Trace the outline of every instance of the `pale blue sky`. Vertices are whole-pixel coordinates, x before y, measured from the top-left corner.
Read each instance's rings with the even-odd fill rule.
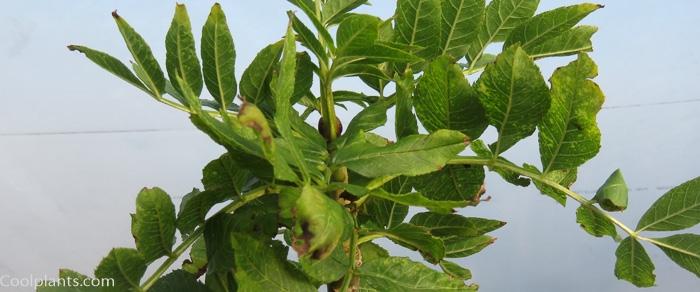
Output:
[[[0,133],[133,129],[172,129],[161,133],[39,136],[0,136],[0,218],[3,234],[0,256],[0,274],[19,276],[55,274],[59,267],[69,267],[88,274],[112,246],[132,246],[128,213],[133,211],[136,192],[143,186],[159,186],[179,197],[199,183],[201,167],[224,151],[191,127],[185,115],[159,104],[64,47],[70,43],[85,44],[128,61],[129,57],[109,14],[115,8],[151,43],[155,53],[164,62],[164,38],[172,13],[174,1],[140,1],[37,0],[31,1],[4,1],[0,15]],[[530,187],[526,189],[504,184],[492,174],[487,180],[490,202],[462,211],[464,215],[491,217],[510,222],[495,234],[499,241],[480,254],[458,261],[471,268],[483,291],[634,291],[630,284],[616,280],[613,274],[615,242],[591,237],[580,230],[574,220],[575,204],[562,208]],[[600,67],[599,83],[607,95],[606,107],[700,99],[700,29],[700,2],[691,0],[659,1],[599,1],[606,6],[583,21],[601,28],[594,38],[595,52],[591,54]],[[632,226],[644,211],[666,188],[700,175],[700,156],[696,150],[700,137],[700,101],[677,104],[605,109],[598,115],[604,139],[600,155],[582,168],[575,189],[584,192],[595,190],[615,168],[621,168],[631,188],[630,208],[619,217]],[[222,1],[236,42],[239,75],[259,49],[282,36],[286,22],[285,11],[293,7],[282,0]],[[669,261],[657,248],[647,247],[655,261],[658,287],[648,291],[693,291],[700,283],[699,279]],[[516,162],[538,162],[536,141],[531,139],[504,154]],[[194,27],[201,27],[213,1],[186,1]],[[384,17],[391,15],[396,1],[374,0],[373,6],[361,8]],[[546,75],[569,60],[562,58],[540,63]],[[337,88],[364,89],[356,80],[342,80]],[[579,1],[542,1],[542,10]],[[415,254],[394,249],[395,253],[418,258]],[[495,137],[491,131],[485,137],[487,142]]]

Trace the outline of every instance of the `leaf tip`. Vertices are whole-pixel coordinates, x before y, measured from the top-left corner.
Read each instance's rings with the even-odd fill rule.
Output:
[[[113,18],[118,19],[122,18],[121,17],[117,12],[117,10],[114,10],[111,14]]]
[[[80,51],[79,46],[75,45],[68,45],[67,48],[71,51]]]

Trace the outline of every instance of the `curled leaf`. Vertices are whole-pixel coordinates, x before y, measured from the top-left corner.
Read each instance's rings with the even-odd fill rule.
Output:
[[[605,211],[622,211],[627,208],[628,200],[628,187],[627,187],[621,172],[619,169],[610,175],[610,176],[598,190],[593,200],[597,202]]]

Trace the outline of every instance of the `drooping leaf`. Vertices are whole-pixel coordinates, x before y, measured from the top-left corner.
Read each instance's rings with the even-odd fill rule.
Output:
[[[333,160],[334,164],[346,166],[350,169],[366,177],[370,178],[388,175],[403,175],[414,176],[436,171],[445,165],[447,161],[466,148],[465,136],[459,132],[447,130],[440,130],[428,135],[414,135],[405,137],[396,143],[383,147],[372,145],[368,143],[354,143],[338,150]]]
[[[417,292],[436,291],[475,292],[478,288],[465,285],[462,279],[453,279],[446,275],[429,268],[420,263],[414,262],[407,258],[393,257],[388,257],[384,258],[378,258],[364,263],[357,271],[357,276],[361,279],[360,286],[360,291],[394,291]]]
[[[605,182],[598,190],[593,199],[595,201],[606,211],[621,211],[627,209],[628,197],[628,189],[621,172],[618,168],[616,171],[611,174]]]
[[[556,170],[571,169],[576,168],[596,155],[600,148],[601,135],[596,122],[596,115],[600,110],[604,101],[604,96],[598,85],[589,79],[597,76],[597,68],[594,62],[585,54],[580,54],[577,60],[564,67],[557,69],[550,80],[552,85],[551,93],[552,101],[551,106],[539,126],[539,140],[541,157],[544,173]]]
[[[245,186],[251,177],[250,171],[236,160],[233,155],[229,153],[225,153],[218,158],[207,164],[202,171],[203,175],[201,180],[205,190],[210,191],[215,191],[224,192],[227,196],[232,198],[240,195],[243,191]]]
[[[419,251],[429,262],[436,264],[445,256],[445,248],[441,239],[431,235],[426,228],[406,223],[402,223],[387,230],[374,231],[385,236],[394,242],[410,249]]]
[[[485,116],[484,109],[479,101],[478,94],[472,89],[459,66],[454,63],[452,58],[448,56],[441,56],[431,63],[419,81],[413,101],[417,115],[424,127],[431,132],[441,129],[448,129],[460,131],[472,139],[477,139],[489,124]]]
[[[440,50],[442,55],[449,55],[457,59],[463,57],[466,53],[470,43],[472,43],[476,37],[484,15],[484,9],[485,5],[484,0],[443,0],[441,3],[441,10],[442,18],[441,27]]]
[[[617,258],[615,269],[615,274],[618,279],[622,279],[630,282],[638,287],[649,287],[653,286],[655,282],[654,267],[653,263],[640,243],[636,239],[629,237],[621,241],[615,253]]]
[[[246,100],[255,104],[259,104],[270,96],[270,89],[269,84],[272,77],[272,73],[281,55],[284,44],[283,42],[278,42],[267,46],[258,53],[249,66],[244,72],[241,78],[240,85],[240,93]]]
[[[209,292],[206,286],[200,282],[191,274],[183,270],[176,270],[164,276],[157,281],[148,291],[159,292],[174,292],[178,291],[197,292]]]
[[[617,233],[615,225],[611,221],[605,217],[594,211],[590,208],[583,205],[577,208],[576,215],[576,222],[580,224],[583,229],[590,234],[597,237],[601,237],[607,235],[613,238],[617,238]]]
[[[200,275],[205,269],[208,263],[205,239],[201,237],[193,243],[191,248],[189,252],[189,259],[185,260],[182,265],[183,270],[184,270],[191,274],[196,275]]]
[[[670,190],[655,202],[645,213],[641,218],[637,226],[637,231],[673,231],[685,229],[697,225],[700,221],[700,176],[682,184]]]
[[[496,42],[504,41],[513,29],[533,16],[539,4],[539,0],[492,0],[487,6],[485,12],[484,20],[481,25],[476,38],[470,45],[468,50],[467,57],[470,63],[470,67],[474,68],[474,64],[480,59],[489,44]]]
[[[202,29],[201,52],[202,56],[204,80],[207,88],[211,95],[216,99],[220,106],[227,107],[232,103],[238,91],[236,82],[235,71],[235,63],[236,53],[233,38],[228,27],[226,17],[220,5],[216,2],[213,6],[205,24]]]
[[[418,134],[418,130],[417,119],[413,112],[413,106],[414,78],[411,70],[407,69],[403,76],[396,74],[395,80],[396,82],[396,95],[395,118],[395,132],[397,139],[400,139],[411,135]]]
[[[575,27],[556,36],[536,46],[527,49],[528,54],[535,59],[557,56],[565,56],[592,51],[593,47],[592,48],[591,38],[594,33],[597,32],[597,27],[583,25]]]
[[[300,267],[304,273],[314,280],[320,283],[330,283],[338,280],[343,277],[348,270],[349,260],[348,262],[349,255],[344,249],[342,245],[338,245],[328,257],[322,260],[317,260],[310,257],[302,257],[299,259]]]
[[[687,270],[700,277],[700,235],[694,234],[679,234],[667,237],[654,239],[652,242],[656,245],[672,260],[677,264]]]
[[[408,214],[409,206],[393,201],[381,198],[374,197],[367,200],[363,206],[367,216],[375,223],[387,229],[402,223]]]
[[[140,286],[140,281],[144,274],[147,268],[145,259],[137,250],[126,248],[116,248],[111,250],[109,254],[99,264],[95,271],[95,277],[99,279],[105,279],[107,278],[114,279],[114,285],[102,287],[102,291],[113,292],[136,291],[141,291]]]
[[[495,172],[499,174],[504,180],[512,184],[523,187],[527,187],[530,183],[530,179],[524,177],[517,173],[504,168],[490,168],[490,170]],[[486,145],[482,140],[476,140],[471,143],[470,148],[476,153],[478,157],[489,159],[494,159],[494,156],[490,149]],[[503,163],[514,165],[516,165],[504,158],[499,156],[495,158],[497,160]]]
[[[432,235],[443,238],[450,237],[473,237],[482,235],[495,230],[505,225],[505,222],[495,220],[473,217],[465,217],[455,214],[442,214],[429,212],[415,214],[411,219],[409,223],[426,228]]]
[[[490,236],[484,235],[473,237],[455,237],[449,238],[444,240],[445,248],[445,258],[461,258],[470,256],[479,252],[488,246],[495,242],[496,238]]]
[[[265,242],[243,234],[237,233],[231,237],[232,245],[235,251],[235,259],[236,269],[235,278],[239,291],[251,292],[254,291],[283,291],[296,292],[309,291],[313,292],[317,290],[302,273],[295,268],[286,258],[287,250],[277,241]]]
[[[178,229],[184,237],[189,236],[197,227],[205,222],[206,215],[213,206],[224,201],[228,197],[224,191],[207,191],[201,192],[195,188],[193,191],[183,197],[177,217],[176,225]]]
[[[440,268],[448,275],[454,279],[459,280],[464,280],[462,281],[468,280],[472,278],[472,274],[470,270],[459,265],[455,263],[448,261],[442,260],[439,264]]]
[[[541,176],[542,178],[555,183],[563,187],[568,188],[576,181],[578,173],[577,169],[554,170],[543,174],[535,165],[525,164],[524,168],[532,172]],[[563,206],[566,206],[567,195],[566,193],[547,184],[540,180],[532,180],[537,188],[542,194],[550,197]]]
[[[179,78],[187,84],[196,96],[200,96],[203,86],[202,72],[196,50],[195,43],[188,14],[184,4],[177,4],[172,22],[167,34],[165,43],[166,47],[166,67],[170,80],[177,80]],[[172,84],[178,92],[183,93],[178,82]]]
[[[77,51],[84,54],[89,59],[99,66],[123,80],[146,92],[150,92],[126,65],[112,56],[100,51],[94,50],[83,46],[71,45],[67,47],[72,51]]]
[[[295,222],[294,233],[295,240],[293,246],[300,256],[309,256],[314,259],[321,260],[329,256],[342,239],[346,238],[352,227],[352,221],[346,210],[337,202],[331,199],[314,187],[310,186],[306,186],[301,189],[301,192],[295,204],[294,215]]]
[[[329,0],[324,3],[321,13],[322,17],[324,23],[328,25],[340,22],[342,20],[346,19],[345,17],[347,13],[360,6],[367,3],[367,0]]]
[[[501,53],[495,62],[487,66],[475,86],[480,93],[479,98],[485,110],[490,123],[498,129],[498,140],[489,146],[496,157],[511,147],[520,140],[531,135],[549,108],[550,104],[549,90],[538,68],[524,50],[517,46],[513,46]]]
[[[461,201],[434,200],[427,198],[420,193],[416,192],[400,194],[393,194],[381,189],[370,191],[369,195],[375,197],[385,199],[400,204],[408,206],[415,206],[424,207],[435,212],[444,213],[452,213],[454,208],[461,208],[467,206],[470,202]]]
[[[174,242],[174,238],[176,227],[176,221],[175,208],[169,195],[160,188],[145,188],[140,191],[136,200],[136,211],[132,218],[132,233],[136,242],[136,247],[144,256],[146,262],[150,262],[163,256],[170,254]]]
[[[483,166],[459,165],[448,165],[439,171],[419,176],[412,178],[414,187],[426,197],[435,200],[462,201],[468,202],[471,205],[477,205],[480,201],[480,197],[485,175]]]
[[[420,47],[411,51],[418,56],[427,59],[433,58],[439,54],[440,38],[440,27],[441,21],[440,0],[401,0],[397,2],[394,35],[394,41],[406,45]]]
[[[112,15],[129,50],[136,63],[143,71],[142,77],[144,82],[154,96],[160,97],[164,91],[165,85],[165,78],[163,73],[149,46],[143,38],[127,23],[125,19],[118,15],[115,10]]]
[[[527,50],[540,44],[568,30],[589,14],[603,6],[603,5],[586,3],[575,5],[562,7],[539,14],[533,17],[512,30],[504,44],[504,48],[519,43],[521,47]]]

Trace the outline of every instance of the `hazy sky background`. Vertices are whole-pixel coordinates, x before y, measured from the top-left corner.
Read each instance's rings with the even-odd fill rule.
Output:
[[[164,39],[172,14],[175,1],[101,1],[4,1],[0,14],[0,194],[0,273],[20,277],[54,275],[61,266],[89,274],[112,246],[134,246],[128,228],[136,194],[143,186],[160,186],[174,196],[181,196],[200,184],[201,168],[224,151],[194,129],[184,114],[157,103],[134,88],[98,68],[81,55],[69,52],[64,46],[75,43],[106,51],[125,61],[131,59],[109,14],[115,8],[149,41],[159,61],[164,62]],[[630,187],[630,208],[618,217],[632,226],[648,206],[669,188],[700,175],[700,157],[696,148],[700,141],[700,86],[700,34],[699,1],[601,0],[606,6],[583,21],[599,27],[592,56],[599,65],[600,76],[596,79],[607,95],[606,108],[600,113],[599,118],[604,144],[598,156],[582,168],[575,189],[590,196],[615,168],[621,168]],[[464,215],[495,218],[510,222],[495,234],[499,241],[478,255],[457,261],[469,267],[483,291],[636,291],[631,284],[616,280],[613,274],[615,243],[609,238],[597,239],[586,234],[575,224],[575,203],[563,208],[531,188],[519,188],[504,183],[492,173],[487,178],[488,194],[494,199],[477,207],[460,211]],[[286,23],[285,11],[294,7],[281,0],[223,1],[238,50],[237,72],[239,76],[259,49],[283,36]],[[657,287],[646,291],[695,291],[700,284],[697,277],[673,264],[657,247],[646,246],[656,264]],[[116,130],[165,129],[170,131],[153,133],[27,136],[7,135],[17,133]],[[532,138],[504,154],[517,163],[539,161],[536,141]],[[214,1],[185,1],[197,35]],[[373,0],[373,6],[361,9],[388,18],[393,12],[395,1]],[[560,58],[539,63],[547,78],[555,67],[565,65],[570,59]],[[367,89],[354,79],[339,81],[336,88]],[[541,10],[579,2],[542,0]],[[392,252],[418,259],[418,255],[395,248]],[[696,100],[692,102],[658,105],[645,104]],[[484,138],[488,143],[495,138],[492,130]],[[341,116],[347,125],[349,115],[341,110]],[[384,128],[381,133],[391,135],[389,128]]]

